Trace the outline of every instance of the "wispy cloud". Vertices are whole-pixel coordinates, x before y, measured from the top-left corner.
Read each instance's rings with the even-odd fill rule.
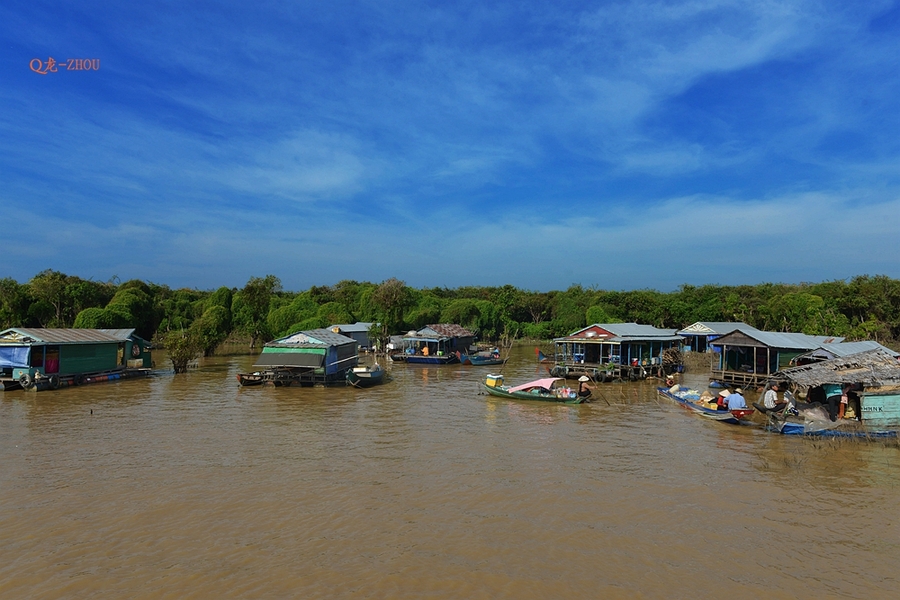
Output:
[[[533,290],[567,286],[573,282],[621,287],[671,287],[683,282],[830,278],[871,271],[900,275],[892,248],[898,229],[890,215],[900,196],[900,86],[895,78],[900,30],[882,17],[890,2],[850,4],[821,0],[744,2],[723,0],[666,2],[636,1],[556,7],[530,2],[436,8],[402,1],[365,5],[253,6],[227,2],[201,9],[155,2],[127,7],[101,1],[56,13],[37,4],[0,8],[0,31],[10,43],[9,64],[18,69],[0,90],[0,197],[6,219],[41,222],[11,250],[9,273],[23,279],[48,266],[105,279],[114,274],[203,287],[240,284],[253,274],[276,271],[290,288],[348,278],[381,280],[395,275],[417,285],[513,283]],[[30,57],[69,52],[101,57],[101,71],[37,76],[26,69]],[[848,214],[865,222],[867,246],[820,246],[815,262],[805,252]],[[476,270],[458,255],[485,247],[494,263]],[[148,251],[121,255],[105,250],[145,239]]]

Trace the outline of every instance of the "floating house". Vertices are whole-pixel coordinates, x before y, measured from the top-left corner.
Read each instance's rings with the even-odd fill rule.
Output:
[[[839,358],[847,357],[852,355],[873,350],[878,350],[896,357],[900,356],[900,354],[888,348],[873,340],[863,340],[865,341],[845,342],[824,344],[809,352],[798,356],[791,361],[791,366],[800,366],[806,364]]]
[[[571,378],[586,375],[597,381],[616,379],[642,379],[652,374],[662,376],[666,371],[672,372],[680,366],[681,357],[680,350],[683,340],[675,329],[661,329],[648,325],[632,323],[614,323],[610,324],[593,324],[564,337],[554,339],[555,351],[554,364],[550,371],[553,376]]]
[[[277,385],[288,386],[293,384],[306,385],[316,385],[345,384],[347,371],[358,365],[358,344],[356,340],[328,329],[317,329],[298,332],[265,344],[254,366],[262,370],[264,379]]]
[[[149,343],[135,334],[133,329],[63,329],[41,328],[13,328],[0,332],[0,389],[7,390],[23,388],[33,390],[54,389],[58,387],[147,375],[152,365]]]
[[[329,326],[328,329],[335,333],[343,335],[352,338],[357,341],[359,351],[368,352],[374,348],[375,339],[371,338],[369,333],[373,325],[378,325],[377,323],[365,322],[357,322],[354,324],[337,324]]]
[[[468,353],[475,340],[475,334],[457,324],[430,324],[417,331],[411,331],[399,341],[398,351],[391,355],[392,360],[418,364],[450,364],[459,361],[460,354]]]
[[[787,382],[798,391],[805,391],[807,397],[813,396],[811,389],[828,384],[850,385],[848,411],[866,427],[900,426],[900,365],[894,352],[875,349],[786,369],[772,375],[774,379]]]
[[[709,352],[713,351],[712,341],[724,335],[737,330],[747,331],[756,329],[742,322],[697,322],[677,332],[685,339],[685,350],[696,352]]]
[[[722,384],[743,386],[752,385],[760,385],[778,371],[791,366],[791,361],[801,355],[814,350],[823,345],[839,343],[843,341],[843,337],[825,336],[815,336],[798,333],[770,332],[752,329],[746,330],[737,330],[716,339],[713,343],[719,350],[717,365],[712,368],[711,380]]]

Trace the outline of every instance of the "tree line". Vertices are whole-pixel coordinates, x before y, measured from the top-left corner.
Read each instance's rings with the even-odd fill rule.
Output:
[[[698,321],[740,321],[764,330],[843,336],[849,339],[873,339],[889,345],[900,342],[900,281],[881,275],[865,275],[822,283],[683,286],[669,293],[652,290],[615,291],[572,286],[563,291],[533,292],[508,285],[494,287],[414,288],[395,278],[378,283],[345,280],[329,286],[314,286],[302,292],[286,292],[277,276],[252,277],[242,288],[221,287],[215,290],[178,289],[139,280],[98,282],[46,269],[23,284],[11,278],[0,279],[0,327],[135,328],[139,336],[157,341],[172,350],[182,345],[186,352],[210,354],[230,336],[248,340],[251,350],[267,341],[299,331],[358,321],[380,323],[380,337],[420,328],[431,323],[456,323],[476,332],[483,340],[495,340],[505,335],[512,338],[545,339],[562,336],[590,323],[637,322],[664,328],[682,328]]]

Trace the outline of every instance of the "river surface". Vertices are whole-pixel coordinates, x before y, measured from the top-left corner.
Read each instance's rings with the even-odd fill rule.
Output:
[[[0,393],[0,596],[4,598],[672,598],[896,598],[900,586],[900,451],[895,443],[809,440],[768,433],[759,428],[712,423],[656,396],[654,382],[602,384],[593,404],[571,405],[508,401],[480,394],[479,380],[494,367],[388,365],[394,381],[374,389],[238,387],[236,373],[251,370],[252,355],[205,358],[198,368],[178,377],[162,369],[149,378],[35,393],[21,391]],[[532,347],[516,347],[503,372],[508,384],[540,377]]]

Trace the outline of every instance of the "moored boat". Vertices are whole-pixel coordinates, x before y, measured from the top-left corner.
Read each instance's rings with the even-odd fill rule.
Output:
[[[486,366],[501,365],[505,363],[507,359],[500,358],[499,350],[496,349],[489,352],[480,352],[473,354],[465,354],[459,353],[459,362],[464,365],[481,366]]]
[[[347,383],[352,386],[361,388],[370,387],[383,383],[385,380],[385,372],[380,365],[376,364],[372,366],[357,366],[347,371]]]
[[[240,385],[245,387],[248,386],[254,386],[263,384],[265,381],[265,373],[257,371],[253,373],[240,373],[236,375]]]
[[[503,384],[503,375],[491,375],[487,376],[482,382],[482,386],[489,395],[510,399],[554,402],[570,404],[578,404],[590,402],[589,398],[578,396],[575,390],[565,385],[565,379],[553,377],[540,379],[516,386],[508,386]]]
[[[469,362],[467,363],[476,366],[482,366],[501,365],[505,363],[507,359],[503,359],[497,356],[470,355],[468,358]]]
[[[721,410],[713,408],[714,404],[702,401],[700,392],[678,385],[674,385],[670,388],[660,387],[656,388],[658,395],[672,400],[695,413],[709,419],[730,424],[740,424],[754,412],[754,408],[744,408],[728,410]]]

